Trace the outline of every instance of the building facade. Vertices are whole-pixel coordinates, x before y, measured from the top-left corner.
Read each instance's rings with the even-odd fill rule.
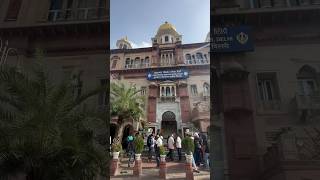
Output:
[[[318,21],[320,17],[319,1],[304,1],[262,0],[235,1],[214,1],[211,17],[213,27],[234,27],[249,26],[252,30],[251,35],[253,39],[254,51],[247,52],[220,53],[214,50],[215,57],[219,58],[222,69],[222,77],[228,69],[234,72],[244,72],[248,74],[239,79],[234,79],[233,83],[227,79],[223,79],[223,117],[222,127],[224,134],[224,140],[221,144],[224,148],[225,155],[220,167],[225,171],[220,171],[219,179],[251,179],[286,180],[319,179],[320,175],[319,162],[319,124],[319,95],[318,90],[320,83],[319,78],[320,56],[319,49],[320,45],[319,26]]]
[[[34,0],[2,0],[0,8],[0,35],[1,45],[0,49],[1,57],[1,64],[10,64],[28,70],[30,65],[34,63],[36,59],[34,53],[37,48],[44,50],[45,53],[43,58],[53,82],[61,82],[65,77],[74,76],[76,93],[81,94],[108,82],[108,71],[106,64],[108,44],[109,40],[108,34],[109,30],[108,26],[109,20],[108,8],[105,0],[46,0],[42,1]],[[106,100],[106,94],[102,94],[98,97],[94,97],[89,100],[92,107],[104,109]]]
[[[123,38],[117,41],[117,49],[111,50],[110,68],[111,78],[111,82],[120,82],[126,84],[132,84],[141,90],[141,95],[146,97],[146,101],[145,112],[146,116],[144,118],[146,122],[145,126],[156,132],[162,133],[165,138],[171,133],[175,132],[184,134],[188,130],[196,129],[201,132],[206,132],[209,124],[210,80],[210,67],[209,42],[204,41],[200,43],[186,44],[182,44],[182,37],[177,31],[174,26],[166,22],[158,28],[156,35],[152,39],[152,47],[140,48],[133,49],[127,38]],[[138,126],[132,121],[133,128],[138,131]],[[113,121],[115,128],[117,123]]]

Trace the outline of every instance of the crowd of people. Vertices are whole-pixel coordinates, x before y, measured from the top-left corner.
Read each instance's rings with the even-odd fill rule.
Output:
[[[192,137],[194,144],[193,163],[193,168],[195,172],[199,172],[198,167],[202,166],[208,169],[210,165],[209,160],[209,146],[208,139],[206,134],[193,133],[186,133],[186,136]],[[178,162],[182,161],[182,140],[181,135],[176,133],[172,133],[167,139],[167,143],[166,145],[168,152],[166,155],[166,161],[178,161]],[[160,134],[155,135],[153,131],[147,138],[148,156],[148,161],[150,162],[155,158],[158,168],[160,165],[160,147],[165,145],[163,136]],[[134,134],[129,134],[126,139],[127,146],[126,147],[126,152],[129,159],[128,162],[128,167],[130,167],[130,164],[134,162],[135,157],[135,153],[134,138],[139,135],[138,133]],[[178,157],[175,159],[175,155]]]
[[[196,172],[199,172],[198,169],[199,166],[203,166],[208,169],[209,169],[210,164],[209,163],[209,145],[207,136],[204,134],[199,135],[199,133],[195,133],[192,135],[191,133],[187,133],[186,136],[190,136],[193,139],[194,143],[194,148],[195,146],[193,157],[193,167]],[[182,159],[182,142],[181,135],[174,133],[167,137],[167,148],[169,152],[166,156],[167,157],[167,161],[174,161],[175,159],[175,149],[177,153],[177,161],[181,161]],[[160,154],[159,147],[163,145],[163,138],[160,134],[154,135],[156,134],[152,133],[148,136],[147,141],[147,145],[149,149],[148,153],[149,155],[149,161],[151,161],[154,155],[157,163],[157,167],[159,167],[160,161]]]

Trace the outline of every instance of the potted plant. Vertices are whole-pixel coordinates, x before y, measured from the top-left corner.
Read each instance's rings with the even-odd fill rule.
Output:
[[[164,146],[160,146],[159,149],[160,157],[162,162],[165,162],[166,155],[165,152],[165,147]]]
[[[188,163],[192,163],[192,156],[194,149],[194,144],[193,140],[189,137],[187,137],[183,139],[182,142],[182,147],[186,154],[186,160]]]
[[[141,136],[137,136],[134,141],[135,149],[135,154],[136,160],[140,160],[141,158],[141,153],[143,152],[144,146],[144,141],[142,137]]]
[[[122,145],[119,143],[113,143],[111,149],[112,147],[113,159],[118,159],[119,157],[119,155],[122,149]]]

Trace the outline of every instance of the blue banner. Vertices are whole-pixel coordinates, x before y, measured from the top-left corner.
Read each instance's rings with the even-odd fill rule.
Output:
[[[168,70],[156,71],[151,71],[151,70],[147,72],[147,80],[166,80],[181,79],[185,79],[189,77],[189,73],[187,69],[173,69]]]
[[[211,40],[211,44],[213,52],[235,52],[248,51],[252,51],[254,50],[252,37],[251,32],[251,28],[247,26],[238,26],[236,27],[219,27],[213,28],[213,31]]]

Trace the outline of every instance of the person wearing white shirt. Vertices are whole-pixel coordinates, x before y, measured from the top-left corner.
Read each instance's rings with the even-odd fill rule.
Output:
[[[181,139],[179,135],[177,135],[176,140],[176,145],[178,156],[180,162],[182,157],[180,156],[182,156],[181,153],[182,146],[181,143]]]
[[[174,151],[174,135],[173,134],[169,137],[168,141],[168,145],[169,153],[168,152],[167,157],[170,157],[171,161],[174,161],[173,155]]]
[[[163,145],[163,141],[161,137],[158,137],[156,141],[157,148],[158,147],[159,147]]]
[[[159,149],[163,144],[162,138],[158,135],[156,137],[156,144],[155,142],[156,146],[155,150],[156,152],[156,157],[157,167],[161,166],[160,165],[160,149]]]

